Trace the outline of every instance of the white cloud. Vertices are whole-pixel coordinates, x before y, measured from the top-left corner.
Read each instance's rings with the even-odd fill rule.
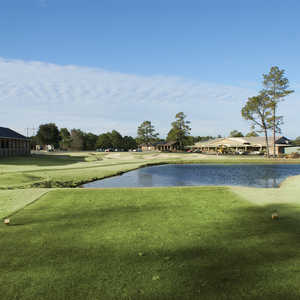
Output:
[[[54,122],[60,127],[77,128],[98,133],[114,129],[118,130],[123,134],[135,135],[137,127],[143,120],[151,120],[162,136],[166,134],[177,112],[183,111],[192,123],[192,134],[197,135],[206,135],[227,134],[233,129],[248,130],[248,125],[240,116],[241,107],[248,97],[254,95],[257,91],[252,88],[246,87],[245,88],[204,82],[200,82],[177,77],[161,76],[139,76],[112,72],[101,69],[73,66],[61,66],[53,64],[28,61],[0,59],[0,102],[1,126],[11,127],[23,132],[25,127],[37,126],[42,123]],[[286,129],[291,129],[286,135],[296,135],[295,124],[288,124],[286,115],[295,118],[294,111],[287,106],[282,106],[285,111]]]

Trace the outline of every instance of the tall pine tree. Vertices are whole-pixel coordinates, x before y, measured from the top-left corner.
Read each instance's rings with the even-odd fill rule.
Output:
[[[261,92],[258,96],[250,97],[247,101],[241,112],[243,118],[252,122],[252,129],[256,129],[259,132],[263,132],[265,136],[266,145],[267,157],[269,157],[269,147],[268,134],[268,130],[270,126],[269,120],[272,113],[270,103],[270,98],[266,92]]]
[[[191,129],[189,125],[190,125],[190,121],[186,121],[186,115],[182,112],[178,112],[175,117],[175,121],[171,123],[172,127],[168,134],[167,139],[167,141],[174,141],[178,143],[181,150],[182,149],[183,149],[185,144],[188,143],[188,137],[190,134]]]
[[[154,127],[151,122],[152,121],[145,121],[138,127],[137,132],[137,140],[138,144],[147,144],[147,145],[156,141],[159,134],[159,133],[154,132],[156,131]]]
[[[282,116],[277,116],[277,110],[279,102],[284,100],[286,96],[294,92],[293,90],[289,90],[289,82],[285,75],[285,70],[281,70],[276,66],[272,66],[268,74],[263,74],[263,79],[264,77],[263,84],[264,88],[263,92],[269,95],[270,105],[272,111],[272,115],[268,121],[270,123],[273,133],[273,154],[275,157],[275,148],[276,132],[281,132],[280,127],[282,123]]]

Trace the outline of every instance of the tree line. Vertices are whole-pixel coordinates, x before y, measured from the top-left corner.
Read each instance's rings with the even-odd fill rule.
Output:
[[[123,136],[116,130],[98,135],[94,134],[90,132],[86,133],[79,129],[73,129],[69,131],[67,128],[58,129],[55,123],[49,123],[40,125],[36,136],[31,137],[32,147],[35,147],[35,145],[53,145],[56,149],[58,148],[65,151],[69,150],[78,151],[86,150],[107,149],[122,149],[126,151],[137,148],[137,144],[135,139],[130,136]]]
[[[59,129],[55,123],[41,124],[36,135],[31,137],[31,141],[33,149],[37,145],[53,145],[56,149],[77,151],[88,150],[94,150],[99,149],[103,150],[108,149],[114,150],[116,149],[126,151],[133,149],[137,149],[142,145],[146,145],[169,142],[176,142],[182,150],[187,145],[192,145],[197,142],[204,141],[215,138],[212,136],[191,136],[190,131],[191,133],[190,121],[186,120],[186,115],[182,112],[180,112],[175,115],[175,121],[171,123],[171,127],[165,139],[160,138],[157,131],[151,121],[147,120],[142,122],[137,129],[137,137],[127,136],[123,136],[116,130],[98,135],[90,132],[86,133],[79,129],[73,129],[69,130],[66,128]]]

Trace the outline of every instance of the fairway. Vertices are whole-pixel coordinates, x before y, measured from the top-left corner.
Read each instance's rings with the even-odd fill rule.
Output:
[[[17,188],[24,184],[24,177],[29,180],[30,185],[37,180],[48,178],[54,182],[67,183],[71,177],[79,181],[99,176],[111,175],[151,163],[215,162],[236,163],[241,161],[251,163],[251,158],[236,160],[172,154],[160,157],[156,154],[89,154],[77,153],[63,159],[59,156],[33,156],[26,162],[21,159],[7,159],[0,162],[1,175],[7,178],[0,192],[0,218],[10,217],[11,225],[0,224],[0,269],[0,299],[12,300],[56,299],[206,299],[299,299],[300,229],[299,176],[288,178],[279,189],[265,189],[241,187],[183,187],[96,189],[62,188]],[[271,214],[276,210],[280,220],[271,220]]]
[[[215,187],[205,188],[180,188],[83,190],[57,190],[49,192],[38,201],[26,207],[11,217],[12,226],[0,225],[1,243],[1,254],[0,261],[1,269],[0,292],[3,299],[266,299],[298,298],[300,291],[299,285],[300,231],[298,224],[299,205],[273,205],[261,208],[242,200],[228,189]],[[281,218],[278,222],[270,220],[271,211],[275,207],[281,212]]]

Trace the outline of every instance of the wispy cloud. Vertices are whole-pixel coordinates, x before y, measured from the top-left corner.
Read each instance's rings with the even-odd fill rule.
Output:
[[[118,73],[100,69],[75,66],[63,66],[39,62],[30,62],[19,60],[0,59],[0,102],[1,126],[6,126],[21,130],[26,127],[47,122],[56,122],[59,127],[80,128],[97,133],[117,129],[123,134],[135,135],[137,127],[143,120],[151,120],[162,135],[166,134],[177,112],[184,111],[192,123],[193,134],[205,135],[226,134],[233,129],[247,130],[248,126],[240,117],[240,110],[246,99],[256,93],[254,89],[247,87],[246,88],[189,80],[183,78],[166,76],[153,76],[149,77]]]

